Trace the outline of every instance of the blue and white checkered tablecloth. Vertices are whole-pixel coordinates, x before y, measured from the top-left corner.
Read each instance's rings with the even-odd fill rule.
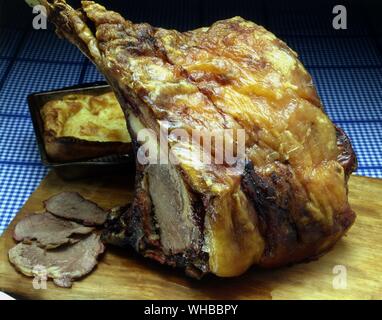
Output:
[[[330,22],[314,19],[315,15],[310,15],[278,6],[278,9],[265,17],[258,13],[254,20],[266,26],[284,40],[297,52],[312,75],[329,116],[349,134],[359,160],[359,168],[356,174],[382,178],[382,39],[369,34],[363,20],[354,19],[348,30],[333,32]],[[104,79],[93,66],[83,57],[80,52],[68,43],[57,38],[52,31],[36,31],[29,28],[17,28],[5,25],[0,27],[0,214],[0,235],[5,228],[48,171],[41,164],[26,101],[27,94],[35,92]],[[222,17],[217,6],[209,8],[206,3],[204,16],[209,18],[202,21],[206,24]],[[187,15],[183,14],[185,29],[193,23],[187,20]],[[232,13],[223,13],[227,17],[241,13],[233,10]]]

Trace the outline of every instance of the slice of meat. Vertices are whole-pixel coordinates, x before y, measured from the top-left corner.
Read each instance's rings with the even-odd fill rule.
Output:
[[[61,247],[51,250],[45,250],[39,246],[34,242],[30,244],[19,243],[9,251],[9,260],[20,272],[28,276],[35,276],[44,273],[48,278],[52,278],[56,285],[62,287],[71,287],[74,280],[84,276],[93,270],[97,263],[97,258],[104,250],[104,246],[101,241],[99,235],[93,233],[84,239],[72,245]]]
[[[91,227],[86,227],[74,222],[58,218],[49,213],[45,213],[41,214],[30,214],[16,224],[13,236],[16,241],[22,241],[25,243],[33,241],[31,240],[36,240],[36,244],[41,247],[48,249],[55,248],[61,245],[69,243],[74,243],[80,240],[76,235],[84,235],[89,233],[95,229]]]
[[[46,210],[56,216],[68,219],[77,221],[89,226],[98,225],[103,225],[106,220],[107,216],[107,212],[101,208],[93,202],[85,199],[79,194],[75,192],[62,192],[53,196],[44,202]]]

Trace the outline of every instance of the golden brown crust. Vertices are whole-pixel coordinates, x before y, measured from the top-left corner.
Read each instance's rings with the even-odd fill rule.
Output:
[[[50,101],[43,106],[41,110],[41,116],[43,121],[44,131],[44,140],[46,152],[51,159],[55,161],[68,161],[93,158],[114,154],[127,154],[131,149],[131,139],[126,127],[125,117],[113,93],[109,92],[101,95],[68,94],[60,99]]]

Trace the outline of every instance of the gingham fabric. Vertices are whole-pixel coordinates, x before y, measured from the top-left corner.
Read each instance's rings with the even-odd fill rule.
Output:
[[[169,16],[165,7],[158,2],[152,1],[150,7],[143,2],[127,2],[129,17],[135,21],[148,21],[156,25],[184,30],[211,23],[216,20],[237,15],[243,16],[265,26],[286,42],[297,52],[312,75],[329,116],[348,133],[351,139],[359,160],[359,168],[356,174],[382,178],[382,39],[371,27],[366,15],[350,15],[348,30],[334,31],[331,24],[332,14],[331,7],[323,5],[323,1],[309,2],[309,6],[292,6],[289,1],[261,1],[243,0],[240,5],[235,5],[235,0],[224,6],[208,1],[180,1],[178,5],[179,14]],[[32,30],[30,20],[23,17],[19,23],[0,12],[0,76],[0,234],[5,228],[48,171],[41,164],[26,101],[27,95],[34,92],[101,80],[103,79],[94,66],[85,59],[78,50],[65,41],[60,40],[50,31]],[[190,13],[200,10],[195,20]],[[4,0],[0,0],[0,9],[4,7]],[[326,11],[321,14],[316,12]]]

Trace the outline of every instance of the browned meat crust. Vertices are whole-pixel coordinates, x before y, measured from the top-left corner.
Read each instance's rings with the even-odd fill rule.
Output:
[[[357,168],[357,161],[356,156],[351,144],[350,140],[346,134],[340,127],[336,126],[337,142],[338,147],[340,151],[339,155],[337,159],[339,163],[343,166],[345,172],[346,178],[347,179],[349,178],[350,174],[356,170]]]
[[[279,169],[269,176],[265,176],[260,173],[249,163],[242,181],[245,192],[253,203],[259,216],[261,233],[266,240],[266,245],[259,265],[265,267],[275,267],[308,259],[312,259],[330,249],[339,238],[351,225],[355,218],[355,214],[349,207],[335,217],[335,219],[341,218],[343,220],[333,224],[330,228],[322,225],[312,218],[304,207],[302,199],[306,197],[297,186],[296,180],[289,168],[281,163],[277,164]]]

